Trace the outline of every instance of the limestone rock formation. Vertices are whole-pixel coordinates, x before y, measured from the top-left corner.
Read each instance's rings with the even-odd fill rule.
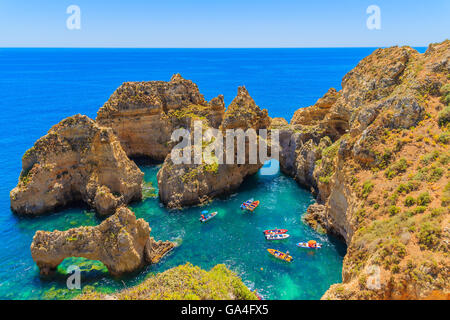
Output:
[[[65,119],[50,129],[48,134],[39,139],[24,155],[22,161],[22,170],[18,185],[10,192],[11,207],[14,212],[30,215],[38,215],[78,201],[83,201],[103,215],[110,214],[119,206],[141,198],[143,174],[135,164],[129,160],[111,129],[99,126],[86,116],[76,115]]]
[[[229,192],[240,186],[246,176],[256,173],[263,164],[258,161],[250,165],[249,158],[249,140],[245,144],[245,164],[237,164],[236,156],[237,152],[236,140],[234,140],[235,145],[233,158],[234,164],[219,164],[216,157],[215,161],[209,164],[203,161],[202,164],[195,164],[193,160],[195,148],[191,148],[187,153],[191,154],[192,164],[175,164],[171,156],[167,156],[162,167],[158,173],[158,179],[159,193],[161,201],[169,207],[173,208],[198,204],[208,200],[218,195]],[[250,128],[257,130],[269,128],[271,121],[267,114],[267,110],[261,110],[255,103],[249,94],[245,87],[239,87],[237,96],[232,102],[225,113],[223,122],[221,124],[220,129],[224,138],[228,129],[241,129],[245,131]],[[223,151],[227,148],[225,138],[223,142]],[[208,129],[208,125],[202,129],[204,130]],[[227,156],[224,155],[224,162]]]
[[[192,119],[198,119],[208,121],[211,126],[217,128],[221,122],[225,110],[223,96],[212,99],[209,104],[200,93],[198,87],[192,81],[183,79],[180,74],[174,74],[170,82],[159,81],[139,82],[126,82],[121,85],[98,112],[96,120],[100,125],[112,128],[114,132],[118,137],[124,149],[128,156],[147,156],[155,160],[163,161],[172,148],[171,133],[179,127],[189,128]]]
[[[88,259],[101,261],[113,275],[118,275],[136,270],[148,263],[156,263],[169,251],[173,248],[174,244],[168,241],[164,242],[156,241],[150,237],[150,226],[142,219],[137,219],[132,211],[122,206],[111,216],[95,227],[82,227],[70,229],[66,231],[55,231],[51,232],[37,231],[31,245],[31,254],[33,259],[39,267],[42,274],[47,274],[56,268],[67,257],[83,257]]]
[[[244,86],[238,88],[237,95],[228,107],[221,125],[222,130],[231,129],[243,129],[244,131],[249,128],[252,128],[256,130],[268,128],[270,126],[271,120],[266,109],[260,109],[257,105]]]
[[[450,40],[437,44],[432,44],[423,55],[408,47],[379,49],[363,60],[343,78],[341,92],[330,89],[316,105],[298,110],[289,125],[277,123],[282,130],[280,135],[281,153],[280,168],[301,183],[314,189],[319,203],[311,206],[303,218],[309,224],[339,235],[346,241],[348,248],[343,267],[343,283],[334,285],[324,294],[323,299],[396,299],[449,298],[448,262],[450,210],[449,153],[450,133],[446,116],[449,112],[450,90],[449,78]]]

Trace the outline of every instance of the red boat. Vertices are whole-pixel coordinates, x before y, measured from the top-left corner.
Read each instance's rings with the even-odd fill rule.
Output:
[[[283,234],[287,232],[289,230],[285,229],[272,229],[270,230],[266,230],[263,232],[265,235],[274,234]]]

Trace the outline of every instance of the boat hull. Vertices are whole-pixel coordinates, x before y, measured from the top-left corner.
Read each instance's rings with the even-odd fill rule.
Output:
[[[286,254],[286,253],[273,249],[267,249],[268,252],[274,257],[280,260],[288,262],[292,262],[293,260],[292,256]]]

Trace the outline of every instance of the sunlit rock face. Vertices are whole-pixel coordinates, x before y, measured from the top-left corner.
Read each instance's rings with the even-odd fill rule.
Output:
[[[102,215],[112,214],[119,206],[141,198],[143,173],[126,155],[116,137],[110,128],[100,126],[86,116],[76,115],[65,119],[50,129],[48,134],[39,139],[24,155],[22,161],[22,170],[18,184],[10,193],[11,207],[14,212],[29,215],[39,215],[79,201],[83,201]]]
[[[39,267],[42,274],[47,274],[55,270],[58,265],[67,257],[83,257],[88,259],[101,261],[113,275],[119,275],[137,270],[146,264],[156,263],[175,246],[173,242],[157,242],[151,237],[149,224],[142,219],[137,219],[132,211],[122,206],[111,216],[96,227],[82,227],[70,229],[66,231],[55,231],[51,232],[37,231],[31,245],[31,254],[33,259]]]

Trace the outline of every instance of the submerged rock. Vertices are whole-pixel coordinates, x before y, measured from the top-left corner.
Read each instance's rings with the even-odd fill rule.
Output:
[[[119,206],[141,198],[143,174],[135,164],[129,160],[111,129],[98,126],[94,121],[83,115],[76,115],[65,119],[50,129],[48,134],[39,139],[24,155],[22,161],[22,170],[18,185],[10,193],[11,207],[14,212],[30,215],[38,215],[78,201],[83,201],[102,215],[111,214]]]
[[[81,257],[93,260],[99,260],[106,266],[111,274],[116,275],[134,271],[147,264],[156,263],[169,251],[176,245],[171,242],[156,241],[149,236],[151,230],[147,222],[142,219],[137,219],[132,211],[122,206],[115,213],[96,227],[82,227],[70,229],[66,231],[55,231],[51,232],[37,231],[33,238],[31,246],[31,254],[33,259],[39,267],[41,274],[47,274],[55,269],[67,257]]]

